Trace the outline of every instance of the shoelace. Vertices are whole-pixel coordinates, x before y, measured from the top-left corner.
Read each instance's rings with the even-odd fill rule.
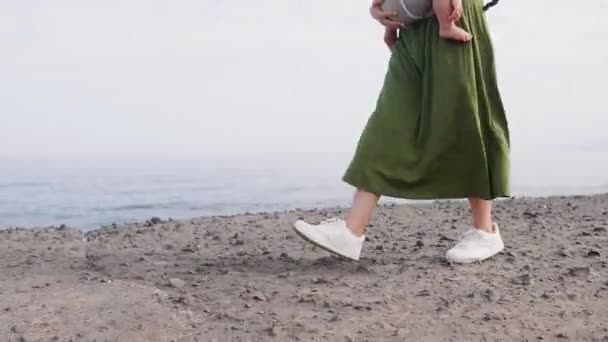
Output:
[[[475,229],[471,229],[467,231],[466,231],[460,235],[459,239],[458,240],[462,242],[463,241],[465,241],[470,240],[473,235],[476,235],[477,231]]]
[[[340,218],[331,218],[327,220],[321,222],[320,224],[330,224],[335,223],[343,220]]]

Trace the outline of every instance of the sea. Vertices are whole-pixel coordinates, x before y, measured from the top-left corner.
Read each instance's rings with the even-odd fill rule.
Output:
[[[243,157],[223,160],[216,158],[195,157],[187,158],[98,158],[87,161],[80,159],[2,159],[0,171],[0,228],[21,227],[41,227],[65,225],[85,231],[114,223],[119,224],[144,221],[152,217],[182,219],[205,216],[347,206],[354,190],[340,180],[350,155],[339,158],[320,157],[315,159],[292,160],[288,158],[250,159]],[[513,195],[533,197],[608,193],[608,152],[593,152],[577,151],[568,153],[546,153],[541,156],[513,156]],[[387,198],[382,202],[408,202]]]

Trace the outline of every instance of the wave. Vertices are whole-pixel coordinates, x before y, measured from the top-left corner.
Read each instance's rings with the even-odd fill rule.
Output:
[[[187,208],[193,205],[189,202],[179,201],[174,201],[174,202],[140,203],[108,207],[101,207],[91,209],[97,212],[109,212],[116,211],[121,212],[125,211],[148,210],[160,210],[164,209]]]

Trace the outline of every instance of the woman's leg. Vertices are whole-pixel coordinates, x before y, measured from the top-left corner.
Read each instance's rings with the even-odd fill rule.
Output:
[[[477,229],[491,233],[494,232],[493,226],[492,213],[492,201],[485,200],[477,198],[469,198],[469,202],[472,212],[473,226]]]
[[[370,220],[374,210],[380,197],[378,195],[359,189],[354,194],[352,206],[346,218],[346,223],[350,230],[357,236],[361,236],[365,234],[366,228]]]

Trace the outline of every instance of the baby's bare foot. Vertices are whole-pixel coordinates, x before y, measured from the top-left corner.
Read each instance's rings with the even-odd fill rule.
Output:
[[[468,42],[472,40],[473,36],[469,33],[463,29],[454,24],[441,28],[439,32],[440,37],[453,40],[464,42]]]

